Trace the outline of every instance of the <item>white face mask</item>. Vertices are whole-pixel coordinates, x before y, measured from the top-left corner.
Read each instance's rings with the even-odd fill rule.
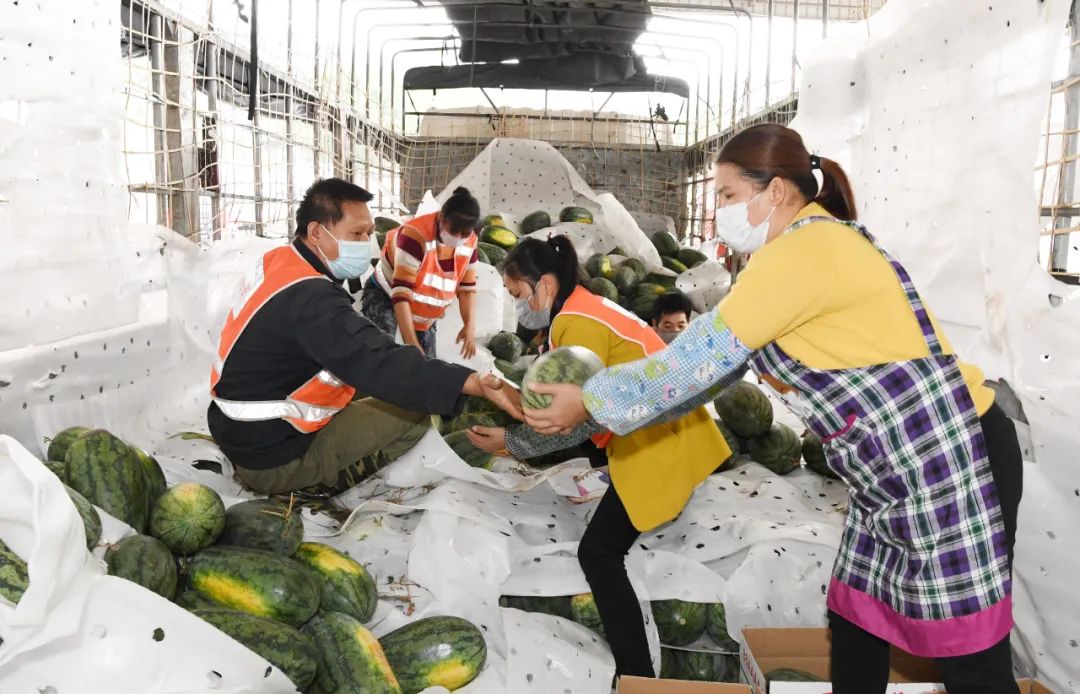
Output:
[[[751,225],[748,218],[748,205],[762,195],[763,191],[748,201],[734,204],[719,208],[715,211],[714,220],[717,235],[723,240],[725,244],[737,252],[746,253],[751,253],[759,249],[765,244],[769,229],[769,220],[775,207],[771,208],[767,218],[757,225]]]
[[[439,235],[439,241],[444,245],[452,248],[456,248],[467,240],[467,237],[458,237],[440,230]]]

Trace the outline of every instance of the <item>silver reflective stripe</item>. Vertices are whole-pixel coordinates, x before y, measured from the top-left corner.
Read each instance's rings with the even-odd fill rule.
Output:
[[[217,398],[212,399],[225,415],[234,420],[241,421],[263,421],[277,419],[297,419],[309,422],[317,422],[332,416],[341,410],[340,408],[315,406],[291,400],[277,401],[234,401]]]
[[[415,292],[412,299],[420,303],[421,303],[441,308],[448,306],[451,302],[451,300],[444,300],[426,296]]]
[[[434,241],[428,241],[425,245],[425,249],[428,253],[429,252],[436,250],[436,242]]]
[[[414,324],[418,324],[422,325],[429,326],[435,323],[437,321],[434,319],[428,318],[416,315],[414,315],[413,320]]]
[[[432,274],[427,274],[424,278],[424,284],[446,292],[452,292],[456,290],[457,283],[453,278],[446,278]]]
[[[460,256],[471,257],[474,251],[474,248],[469,246],[462,245],[455,248],[455,254]]]
[[[340,387],[345,384],[330,372],[322,369],[316,376],[318,380],[331,386]]]

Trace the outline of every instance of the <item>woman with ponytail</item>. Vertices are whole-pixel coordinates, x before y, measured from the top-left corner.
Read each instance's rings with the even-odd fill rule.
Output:
[[[687,502],[694,488],[731,455],[725,440],[703,406],[674,421],[645,428],[621,436],[587,424],[561,435],[542,436],[521,423],[503,428],[473,427],[468,434],[474,445],[491,452],[506,451],[521,460],[571,447],[588,440],[606,450],[611,484],[594,513],[578,547],[578,559],[592,591],[619,675],[655,676],[638,599],[628,579],[623,559],[639,535],[675,518]],[[503,265],[504,285],[516,301],[520,324],[535,330],[550,326],[549,347],[577,346],[592,350],[606,366],[628,363],[662,350],[665,345],[658,335],[635,315],[579,286],[578,258],[570,240],[557,235],[549,240],[525,239],[510,251]]]
[[[832,690],[837,694],[880,694],[887,689],[890,644],[917,655],[935,658],[949,694],[1015,694],[1009,635],[1012,626],[1011,569],[1018,507],[1022,490],[1022,461],[1015,431],[977,367],[959,361],[903,266],[890,256],[856,219],[854,199],[846,175],[835,161],[809,154],[797,132],[779,125],[760,125],[737,134],[720,151],[713,172],[718,197],[715,221],[719,235],[732,249],[754,255],[723,302],[677,337],[663,353],[595,375],[585,386],[536,386],[555,397],[550,408],[526,412],[526,421],[541,433],[565,431],[585,423],[625,435],[708,401],[712,387],[747,361],[760,378],[777,390],[824,443],[828,465],[850,488],[849,511],[827,598],[832,650]]]
[[[361,299],[361,313],[383,331],[391,335],[400,330],[403,342],[416,347],[430,357],[435,357],[436,324],[456,296],[459,302],[463,327],[457,337],[462,356],[470,358],[475,354],[474,313],[476,294],[475,268],[478,262],[476,229],[481,220],[479,203],[465,187],[457,187],[438,212],[417,217],[389,232],[378,266],[366,286]]]

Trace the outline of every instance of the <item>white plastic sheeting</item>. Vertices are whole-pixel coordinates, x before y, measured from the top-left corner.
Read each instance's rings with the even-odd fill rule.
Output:
[[[1032,173],[1055,61],[1061,49],[1070,2],[1060,0],[973,3],[943,0],[892,1],[856,31],[833,35],[832,50],[805,62],[798,115],[794,124],[811,150],[841,162],[852,178],[862,217],[872,232],[907,268],[963,358],[981,365],[991,379],[1005,378],[1022,400],[1035,446],[1034,460],[1026,463],[1024,497],[1020,513],[1015,566],[1016,647],[1044,681],[1062,691],[1080,690],[1080,626],[1074,578],[1080,571],[1076,529],[1080,526],[1080,468],[1077,464],[1080,414],[1080,291],[1053,280],[1036,261],[1039,236]]]

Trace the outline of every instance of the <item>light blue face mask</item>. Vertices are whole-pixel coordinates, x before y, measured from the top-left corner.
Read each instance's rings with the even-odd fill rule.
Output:
[[[343,241],[334,236],[324,225],[320,225],[338,244],[338,258],[329,261],[323,253],[324,259],[330,272],[339,280],[356,279],[363,275],[370,266],[372,255],[370,240],[360,241]]]
[[[538,330],[549,327],[551,321],[551,307],[542,307],[539,309],[534,309],[529,303],[530,296],[536,296],[536,291],[535,287],[532,295],[515,301],[515,307],[518,323],[525,328],[531,330]]]

